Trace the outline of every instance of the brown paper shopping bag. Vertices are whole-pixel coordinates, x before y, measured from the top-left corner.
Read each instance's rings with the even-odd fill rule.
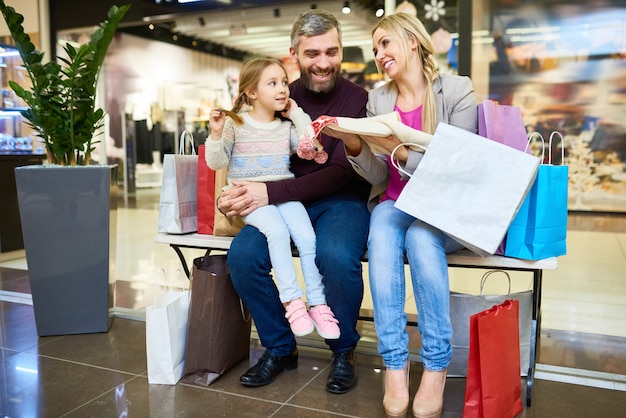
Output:
[[[221,213],[217,207],[217,199],[222,190],[227,184],[227,168],[223,168],[215,171],[215,195],[214,224],[213,235],[220,236],[235,236],[245,224],[243,220],[238,216],[228,217]]]
[[[226,255],[208,255],[194,259],[193,266],[190,304],[185,357],[185,364],[182,381],[186,383],[208,386],[232,367],[248,357],[250,344],[251,318],[241,301],[232,284],[228,267],[226,263]]]

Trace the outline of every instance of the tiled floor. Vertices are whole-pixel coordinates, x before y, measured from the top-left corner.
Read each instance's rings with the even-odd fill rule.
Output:
[[[217,417],[380,417],[384,415],[381,404],[383,375],[375,346],[375,333],[370,323],[360,323],[362,339],[358,349],[359,383],[353,391],[344,395],[331,395],[324,388],[330,360],[321,340],[301,339],[299,369],[282,374],[272,385],[254,389],[241,386],[237,379],[263,352],[254,333],[251,344],[250,359],[241,363],[207,388],[179,383],[175,386],[149,385],[146,378],[145,325],[141,320],[143,310],[154,298],[154,279],[161,268],[180,285],[186,286],[186,278],[176,274],[178,259],[169,247],[153,244],[157,207],[149,196],[118,210],[116,317],[108,333],[38,338],[28,294],[27,266],[23,258],[0,263],[0,416],[5,417],[198,417],[202,416]],[[624,417],[626,401],[626,215],[593,216],[571,214],[568,242],[568,255],[559,259],[559,270],[544,273],[543,302],[543,321],[538,368],[532,394],[532,405],[520,415],[527,417]],[[466,379],[449,377],[446,388],[445,417],[461,417]],[[474,292],[478,273],[454,271],[451,279],[454,290]],[[421,363],[413,361],[411,371],[411,391],[415,393],[421,372]],[[531,281],[526,277],[513,275],[514,291],[526,289]],[[412,344],[416,353],[420,340],[412,331]],[[187,260],[197,256],[198,251],[186,250]],[[368,295],[363,307],[371,307]],[[411,311],[413,303],[409,300],[406,308]]]

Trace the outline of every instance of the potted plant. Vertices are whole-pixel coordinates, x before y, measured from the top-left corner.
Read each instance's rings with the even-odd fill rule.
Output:
[[[130,6],[112,7],[106,20],[91,34],[89,42],[79,46],[64,45],[66,57],[58,57],[58,61],[43,62],[43,52],[37,50],[23,27],[23,16],[0,0],[0,9],[19,52],[32,86],[26,88],[12,81],[8,82],[17,96],[24,100],[28,107],[21,112],[26,122],[42,140],[45,146],[48,164],[15,168],[18,201],[37,328],[39,336],[108,331],[112,317],[114,282],[111,271],[114,258],[116,220],[117,166],[91,165],[91,154],[104,122],[104,110],[96,107],[96,91],[98,79],[107,51],[121,20]]]

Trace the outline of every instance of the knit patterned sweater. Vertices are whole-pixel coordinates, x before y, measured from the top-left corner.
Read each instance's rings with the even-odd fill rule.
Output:
[[[257,122],[246,112],[241,114],[244,120],[243,125],[237,125],[231,118],[227,118],[220,140],[215,141],[208,137],[205,142],[205,153],[207,165],[213,170],[228,167],[228,182],[235,180],[274,181],[295,177],[290,170],[290,156],[296,152],[299,140],[306,127],[311,123],[311,119],[300,107],[292,111],[290,116],[292,120],[283,121],[277,118],[268,123]]]

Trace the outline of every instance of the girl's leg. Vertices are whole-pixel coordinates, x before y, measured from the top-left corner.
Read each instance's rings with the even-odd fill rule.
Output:
[[[274,205],[267,205],[257,209],[244,219],[246,223],[257,228],[267,239],[270,259],[274,271],[281,302],[284,303],[303,297],[303,292],[297,284],[295,271],[292,258],[290,234],[279,212],[278,208]]]
[[[299,202],[287,202],[276,205],[298,250],[305,283],[307,300],[310,306],[326,304],[326,300],[322,281],[322,277],[315,263],[316,249],[316,237],[308,214],[304,206]]]

